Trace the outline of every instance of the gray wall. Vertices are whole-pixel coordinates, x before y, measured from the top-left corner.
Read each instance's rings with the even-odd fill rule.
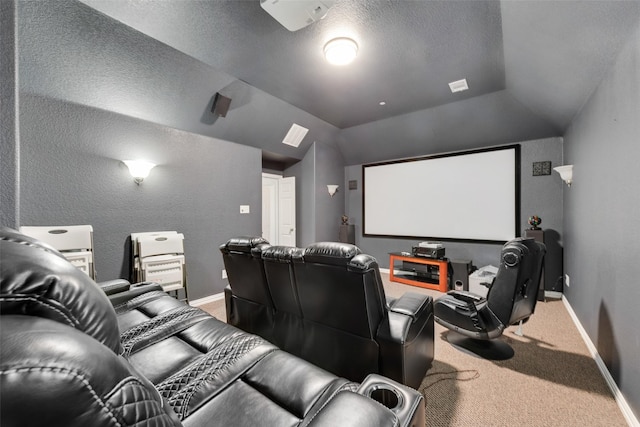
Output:
[[[0,224],[8,226],[15,227],[18,217],[18,182],[15,178],[19,160],[19,145],[17,136],[18,128],[15,90],[17,85],[16,78],[16,66],[13,53],[15,45],[14,22],[15,5],[12,0],[0,1],[0,51],[2,55],[0,61],[0,108],[1,141],[0,148]]]
[[[527,220],[530,215],[539,215],[543,221],[541,226],[545,231],[545,238],[549,251],[546,261],[545,288],[549,290],[562,290],[562,251],[559,241],[562,231],[562,183],[557,173],[545,176],[532,176],[532,163],[538,161],[551,161],[554,167],[562,164],[562,138],[549,138],[541,140],[521,142],[521,231],[529,227]],[[358,180],[358,190],[346,190],[345,201],[350,222],[356,225],[356,243],[364,251],[374,256],[382,267],[389,268],[389,252],[400,251],[409,251],[419,240],[414,239],[362,237],[362,165],[345,167],[345,188],[348,188],[348,180]],[[474,265],[481,267],[488,264],[498,265],[501,245],[493,244],[445,242],[447,257],[451,259],[464,259],[473,261]],[[398,207],[398,209],[411,208],[409,203],[406,207]],[[487,189],[487,194],[491,195],[491,189]],[[413,183],[417,189],[420,183]],[[434,206],[434,209],[447,208]]]
[[[261,226],[261,153],[258,149],[177,130],[117,114],[42,97],[22,94],[20,110],[21,134],[21,212],[20,225],[57,225],[90,224],[94,227],[95,263],[99,281],[128,276],[129,266],[128,235],[133,232],[175,230],[185,234],[185,248],[190,298],[197,299],[222,291],[227,282],[220,277],[223,266],[218,246],[233,236],[249,234],[259,235]],[[135,185],[122,159],[146,158],[158,164],[140,186]],[[239,215],[240,204],[250,204],[251,214]]]
[[[297,224],[297,246],[303,247],[317,241],[338,241],[339,222],[345,208],[344,198],[340,194],[345,191],[342,183],[344,179],[344,162],[338,150],[333,147],[314,142],[302,160],[284,171],[284,176],[296,176]],[[328,195],[327,184],[340,184],[339,192],[332,198]]]
[[[564,220],[565,271],[570,277],[570,286],[565,288],[565,295],[635,414],[636,418],[640,417],[640,336],[638,303],[640,296],[638,257],[640,253],[640,228],[638,220],[640,209],[640,170],[637,165],[640,153],[640,29],[638,29],[625,46],[601,83],[565,135],[565,163],[574,165],[574,184],[564,190],[565,215]]]

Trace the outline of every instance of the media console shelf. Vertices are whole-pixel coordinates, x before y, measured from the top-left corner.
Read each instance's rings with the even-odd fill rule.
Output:
[[[448,260],[443,260],[412,256],[396,252],[390,254],[389,271],[390,269],[390,281],[436,290],[446,293],[448,289]],[[404,271],[408,274],[394,274],[396,262],[424,265],[433,265],[438,267],[438,281],[435,283],[427,278],[406,270],[403,266],[396,270],[400,272]]]

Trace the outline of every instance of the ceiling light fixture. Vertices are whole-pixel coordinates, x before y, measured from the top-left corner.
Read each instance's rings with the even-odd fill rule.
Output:
[[[355,41],[349,38],[335,38],[326,43],[324,47],[324,52],[326,60],[333,65],[346,65],[350,63],[355,59],[358,50],[358,46]]]

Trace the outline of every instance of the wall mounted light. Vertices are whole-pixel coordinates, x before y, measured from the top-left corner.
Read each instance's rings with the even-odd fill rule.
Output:
[[[339,187],[338,185],[327,185],[327,188],[329,193],[331,197],[333,197],[337,191]]]
[[[572,179],[573,165],[566,165],[562,166],[559,166],[554,168],[555,171],[559,173],[562,180],[570,187],[572,183]]]
[[[143,160],[124,160],[123,162],[128,168],[130,173],[134,179],[135,182],[138,186],[149,174],[151,169],[156,166],[156,164]]]
[[[355,41],[349,38],[335,38],[326,43],[324,47],[324,52],[326,60],[333,65],[346,65],[350,63],[355,59],[358,50],[358,46]]]

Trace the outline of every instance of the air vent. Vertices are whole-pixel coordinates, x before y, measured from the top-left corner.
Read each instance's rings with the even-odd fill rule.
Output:
[[[303,139],[306,135],[309,129],[303,127],[294,123],[290,129],[282,142],[283,143],[294,147],[298,147]]]
[[[449,86],[452,92],[452,93],[461,92],[469,89],[466,79],[461,79],[463,80],[460,80],[449,83]]]

